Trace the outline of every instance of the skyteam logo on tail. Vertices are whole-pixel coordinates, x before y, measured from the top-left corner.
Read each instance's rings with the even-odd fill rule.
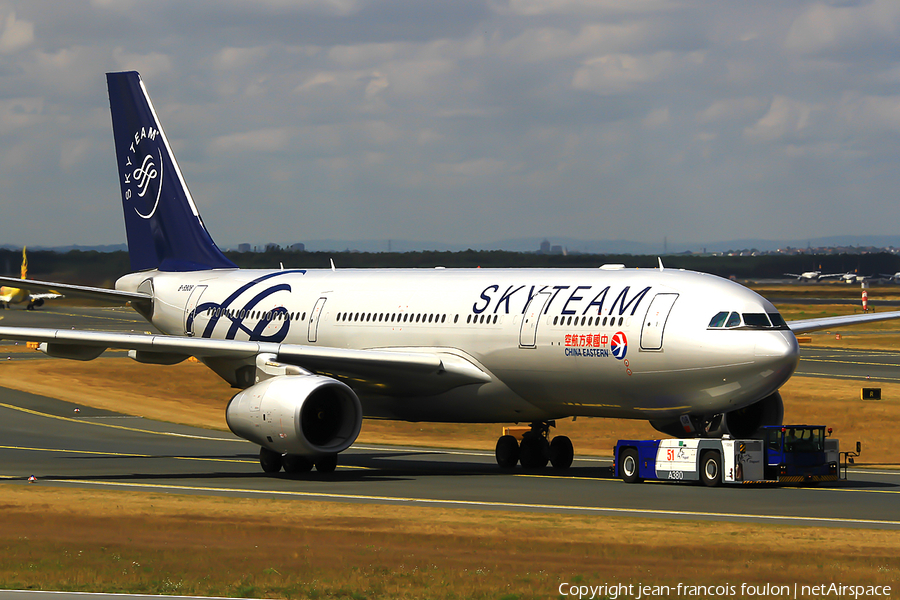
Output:
[[[156,140],[159,135],[159,131],[152,127],[148,128],[141,127],[140,131],[135,132],[128,152],[123,170],[124,176],[124,198],[127,203],[131,203],[136,213],[144,219],[149,219],[155,214],[159,203],[163,182],[163,160],[160,145]]]

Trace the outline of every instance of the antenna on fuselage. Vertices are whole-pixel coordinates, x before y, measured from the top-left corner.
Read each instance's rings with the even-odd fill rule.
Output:
[[[658,257],[659,270],[661,271],[664,270],[663,261],[662,263],[661,257]]]
[[[337,270],[336,269],[333,259],[329,258],[330,262],[331,269],[333,272]]]

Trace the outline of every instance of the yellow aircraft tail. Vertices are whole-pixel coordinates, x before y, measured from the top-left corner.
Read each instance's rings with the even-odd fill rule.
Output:
[[[21,279],[27,279],[27,268],[28,266],[26,252],[26,248],[27,247],[23,246],[23,258],[21,268]]]

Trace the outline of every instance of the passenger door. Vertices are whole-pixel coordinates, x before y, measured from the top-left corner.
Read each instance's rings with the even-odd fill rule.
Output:
[[[308,328],[308,341],[312,343],[317,341],[317,331],[320,315],[327,298],[321,296],[317,301],[313,310],[311,313]]]
[[[657,351],[662,349],[664,328],[670,312],[674,303],[678,297],[678,293],[660,293],[655,296],[651,302],[644,320],[641,336],[640,347],[643,350],[653,350]]]
[[[198,285],[192,290],[184,309],[184,332],[186,336],[194,336],[196,329],[195,323],[197,314],[196,310],[202,295],[208,286],[204,285]]]
[[[519,344],[520,348],[532,348],[536,347],[536,333],[540,318],[551,296],[551,292],[543,291],[535,295],[529,302],[523,315],[522,322],[520,327]]]

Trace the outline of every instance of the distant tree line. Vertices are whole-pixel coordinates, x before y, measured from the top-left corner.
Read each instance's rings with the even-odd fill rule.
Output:
[[[494,251],[375,253],[345,252],[305,252],[271,249],[263,253],[225,252],[226,256],[242,268],[328,268],[332,259],[337,269],[356,268],[432,268],[436,266],[463,268],[596,268],[604,264],[623,264],[628,267],[658,268],[657,255],[596,255],[592,254],[558,255]],[[888,253],[878,254],[725,256],[665,255],[661,257],[666,268],[693,270],[742,279],[759,279],[782,278],[785,273],[800,273],[806,271],[829,273],[857,272],[861,275],[891,274],[900,271],[900,256]],[[106,287],[112,286],[118,277],[131,271],[127,251],[105,252],[73,250],[63,253],[48,251],[28,251],[29,278]],[[0,273],[18,278],[22,251],[0,249]]]

